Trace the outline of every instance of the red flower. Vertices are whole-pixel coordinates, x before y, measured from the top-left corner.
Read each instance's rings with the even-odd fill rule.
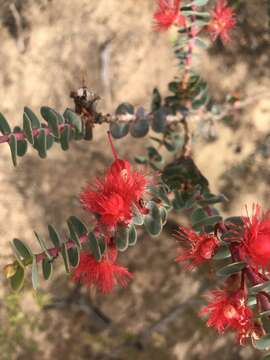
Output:
[[[253,205],[252,212],[252,216],[242,217],[244,224],[244,229],[239,228],[239,234],[242,238],[241,247],[242,252],[244,256],[251,260],[252,264],[257,268],[261,266],[264,269],[270,269],[270,209],[265,213],[262,212],[260,205],[256,204],[257,205]]]
[[[108,170],[103,178],[96,179],[94,184],[89,184],[81,194],[80,200],[86,210],[96,214],[100,224],[113,228],[119,223],[128,224],[132,218],[132,208],[134,204],[139,206],[140,201],[142,198],[149,182],[145,175],[137,171],[132,171],[130,164],[128,161],[118,159],[113,147],[113,152],[116,159]]]
[[[177,234],[181,242],[184,242],[190,246],[188,249],[181,249],[179,255],[176,259],[176,261],[190,261],[186,268],[193,268],[212,258],[215,252],[219,245],[219,241],[215,235],[205,233],[203,234],[199,234],[193,231],[182,226],[180,226]]]
[[[213,290],[209,296],[209,304],[200,311],[199,316],[206,314],[209,314],[209,318],[207,322],[207,325],[216,329],[220,333],[224,333],[225,331],[230,329],[236,331],[236,336],[237,340],[240,344],[244,344],[249,337],[253,336],[255,329],[255,325],[252,320],[253,314],[252,310],[246,306],[246,297],[243,290],[234,291],[230,293],[226,290]]]
[[[208,25],[207,30],[211,36],[214,42],[219,36],[223,42],[223,43],[227,43],[230,39],[229,32],[231,29],[235,27],[236,23],[234,10],[231,7],[227,6],[227,0],[217,0],[216,6],[212,13],[212,19]]]
[[[184,26],[185,24],[185,18],[182,14],[181,16],[180,8],[180,4],[181,0],[158,0],[158,8],[154,14],[155,25],[155,29],[158,31],[168,30],[167,29],[174,24],[178,25],[179,26]]]
[[[116,264],[115,261],[117,254],[115,249],[104,255],[101,261],[97,261],[90,253],[86,252],[81,252],[80,262],[78,266],[74,271],[72,278],[73,281],[77,281],[83,284],[88,287],[95,286],[100,292],[105,293],[110,293],[113,289],[116,284],[126,287],[129,281],[132,277],[132,275],[127,269]]]

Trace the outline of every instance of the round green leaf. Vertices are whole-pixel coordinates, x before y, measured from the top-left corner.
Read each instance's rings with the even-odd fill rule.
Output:
[[[32,261],[33,256],[34,256],[31,250],[28,246],[28,245],[24,243],[24,242],[20,240],[15,238],[13,241],[14,246],[17,250],[20,255],[23,259],[28,261]]]
[[[118,225],[115,235],[115,237],[114,237],[117,248],[119,251],[123,252],[128,248],[129,242],[129,230],[126,226],[122,225]]]
[[[21,157],[25,155],[27,151],[28,144],[26,140],[18,140],[17,143],[17,155]]]
[[[153,114],[152,128],[155,132],[160,133],[166,132],[165,131],[167,127],[167,115],[168,115],[167,111],[162,108],[158,110]]]
[[[270,348],[270,334],[268,334],[255,341],[255,348],[259,350],[265,350]]]
[[[231,253],[229,248],[225,246],[220,246],[217,251],[213,258],[216,260],[221,260],[231,257]]]
[[[54,246],[59,248],[61,246],[61,242],[60,237],[57,231],[53,225],[49,224],[48,226],[48,230],[50,238]]]
[[[38,118],[35,114],[30,108],[26,107],[24,109],[24,113],[28,118],[31,122],[32,127],[33,129],[38,128],[42,127],[41,126],[41,124]]]
[[[88,232],[87,228],[83,222],[78,218],[75,216],[70,216],[67,221],[71,223],[73,228],[78,235],[79,237],[87,234]]]
[[[136,138],[140,138],[146,136],[149,130],[149,123],[148,119],[138,119],[140,120],[136,120],[130,124],[130,135]]]
[[[225,266],[218,270],[217,273],[220,276],[229,276],[233,274],[237,273],[246,267],[246,263],[241,261],[242,262],[236,262]]]
[[[68,253],[69,261],[72,267],[77,267],[79,263],[80,259],[80,255],[79,251],[77,247],[73,247],[68,249]]]
[[[43,275],[45,280],[49,280],[51,278],[52,272],[53,266],[52,268],[52,263],[48,258],[44,258],[42,261],[42,269]]]
[[[11,152],[11,153],[13,164],[15,167],[17,164],[17,140],[15,135],[13,134],[12,133],[9,137],[9,144]]]
[[[67,123],[72,124],[76,130],[76,132],[80,133],[82,130],[82,121],[80,116],[79,116],[74,112],[70,109],[66,109],[63,115],[64,117],[67,121]]]
[[[0,113],[0,131],[1,131],[3,135],[9,135],[11,133],[11,129],[6,119],[2,113]]]
[[[127,123],[122,123],[112,122],[114,123],[110,123],[110,131],[114,139],[119,139],[127,135],[129,131],[129,124]]]
[[[65,151],[69,149],[69,144],[71,132],[70,130],[70,126],[67,124],[65,124],[64,127],[61,132],[60,139],[61,148]]]
[[[136,244],[137,240],[137,233],[136,229],[134,225],[130,225],[128,231],[128,245],[130,246],[134,246]]]
[[[10,282],[11,288],[15,291],[19,291],[21,288],[23,286],[25,273],[24,268],[18,265],[16,273],[10,278]]]
[[[144,217],[143,215],[135,204],[133,204],[132,207],[132,212],[133,218],[132,216],[132,221],[134,225],[143,225],[144,221]]]
[[[88,235],[88,244],[90,248],[92,255],[97,259],[95,260],[100,261],[102,256],[101,250],[100,249],[98,240],[95,235],[94,233],[90,232]]]
[[[38,265],[36,261],[36,260],[35,256],[33,259],[32,268],[32,283],[34,290],[38,290],[37,289],[39,285],[39,280],[38,269]]]
[[[156,203],[152,201],[150,201],[147,206],[148,210],[149,208],[149,213],[145,216],[144,220],[144,224],[146,229],[151,236],[158,236],[160,233],[162,229],[162,225],[161,216],[159,209]]]
[[[134,106],[132,104],[125,102],[121,104],[117,107],[117,108],[115,112],[116,116],[117,115],[134,114]]]
[[[167,221],[168,212],[167,211],[164,207],[160,207],[159,209],[162,223],[163,227]]]
[[[68,254],[67,246],[64,242],[61,247],[61,254],[63,258],[66,272],[69,273],[70,271],[70,264]]]
[[[35,138],[36,141],[35,142],[39,155],[42,158],[46,158],[47,155],[46,132],[45,128],[40,128],[39,133],[40,134],[36,137]]]
[[[32,128],[32,124],[30,119],[26,113],[24,111],[23,118],[23,129],[26,137],[30,144],[34,145],[34,138]]]
[[[254,286],[249,288],[249,293],[254,295],[262,291],[266,291],[266,292],[270,291],[270,281],[267,281],[261,284],[254,285]]]

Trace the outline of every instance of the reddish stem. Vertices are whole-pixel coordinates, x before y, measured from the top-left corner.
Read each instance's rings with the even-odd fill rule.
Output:
[[[6,135],[1,135],[0,138],[0,144],[3,143],[9,142],[9,139],[11,134],[15,135],[16,139],[18,140],[22,140],[26,139],[26,134],[25,136],[24,132],[15,132],[17,133],[13,133]],[[33,134],[34,137],[38,136],[40,132],[40,129],[45,129],[46,136],[47,135],[52,133],[52,130],[47,126],[43,128],[36,128],[32,130]],[[67,125],[72,128],[74,128],[75,127],[71,124],[69,124],[65,123],[67,124],[62,124],[58,125],[58,128],[60,132],[63,130],[65,125]]]
[[[61,248],[59,247],[54,247],[49,249],[48,250],[49,254],[54,257],[59,256],[57,255],[61,252]],[[43,252],[35,255],[36,259],[37,262],[41,262],[42,260],[46,258],[46,256],[45,252]],[[73,247],[77,245],[71,240],[69,240],[66,244],[67,249],[73,248]],[[87,235],[82,235],[84,236],[80,236],[79,239],[81,244],[84,244],[88,239]]]

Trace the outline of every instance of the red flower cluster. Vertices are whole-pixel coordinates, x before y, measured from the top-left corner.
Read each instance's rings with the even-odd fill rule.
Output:
[[[109,228],[109,230],[113,229],[118,223],[128,224],[132,218],[132,208],[134,203],[139,208],[141,208],[141,200],[148,184],[149,184],[149,180],[141,173],[137,171],[132,171],[128,161],[118,159],[113,147],[113,151],[116,159],[108,170],[103,178],[99,178],[95,180],[95,184],[90,183],[82,193],[81,192],[80,200],[86,210],[96,214],[98,221],[98,223]]]
[[[155,29],[158,31],[168,30],[167,29],[174,24],[178,25],[179,26],[184,26],[185,24],[185,17],[181,14],[180,9],[180,4],[181,0],[158,0],[158,8],[154,14],[155,25]]]
[[[90,253],[86,252],[82,252],[79,265],[74,271],[72,278],[73,281],[81,282],[83,284],[88,287],[94,286],[98,287],[96,288],[103,293],[110,293],[113,289],[117,283],[123,287],[127,286],[128,282],[132,277],[132,275],[127,269],[116,264],[115,262],[117,255],[116,249],[112,249],[105,253],[101,261],[97,261]]]
[[[256,267],[261,267],[268,270],[270,269],[270,209],[265,213],[262,212],[261,206],[257,204],[253,205],[252,212],[252,216],[242,217],[244,225],[244,229],[239,228],[239,235],[242,239],[241,244],[241,252],[244,257],[248,260],[250,260],[252,265]]]
[[[181,249],[179,255],[176,259],[176,261],[188,261],[189,263],[186,268],[193,268],[212,258],[220,243],[216,236],[209,234],[205,233],[203,234],[199,234],[193,231],[182,226],[180,226],[177,235],[180,241],[185,243],[191,246],[187,249]]]
[[[207,325],[216,329],[219,333],[223,333],[228,330],[232,330],[236,331],[236,337],[238,342],[242,345],[246,344],[247,339],[254,336],[257,331],[256,325],[252,319],[253,313],[251,309],[246,306],[246,297],[244,291],[242,290],[235,291],[230,293],[226,290],[213,290],[209,296],[209,304],[200,311],[199,316],[206,314],[209,314],[209,318],[207,322]]]
[[[211,36],[214,42],[219,36],[223,42],[223,43],[227,43],[230,39],[229,32],[231,29],[235,27],[236,23],[234,10],[227,5],[227,0],[217,0],[216,6],[212,13],[212,18],[209,23],[207,29]]]

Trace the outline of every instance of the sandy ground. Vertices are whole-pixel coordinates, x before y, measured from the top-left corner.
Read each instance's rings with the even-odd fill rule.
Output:
[[[72,105],[68,92],[80,86],[83,73],[88,85],[101,95],[100,109],[110,112],[119,102],[127,101],[148,107],[152,90],[156,85],[165,93],[167,84],[177,73],[177,67],[169,43],[170,34],[157,34],[152,31],[151,20],[154,2],[150,0],[86,0],[39,0],[15,1],[21,20],[16,22],[9,1],[0,1],[1,28],[0,87],[1,110],[13,125],[21,124],[23,108],[26,104],[37,112],[43,104],[61,111]],[[258,359],[250,349],[239,349],[230,338],[217,338],[196,316],[199,307],[197,294],[203,292],[213,280],[211,275],[183,272],[173,261],[175,254],[175,241],[168,231],[161,239],[151,239],[143,233],[139,243],[123,260],[136,275],[129,289],[117,291],[107,298],[80,290],[74,291],[73,285],[68,282],[60,265],[50,286],[43,284],[37,299],[30,290],[23,293],[22,300],[23,312],[38,324],[33,330],[28,324],[22,328],[22,344],[14,347],[10,339],[13,329],[4,315],[3,318],[11,328],[7,339],[1,339],[0,346],[6,342],[10,345],[6,359],[70,359],[108,359],[112,358],[128,360],[139,359],[203,360],[208,359]],[[232,201],[223,209],[228,214],[241,213],[245,203],[260,202],[265,206],[269,205],[270,108],[269,93],[269,36],[266,30],[266,16],[260,1],[253,0],[249,2],[242,1],[242,14],[231,44],[226,49],[215,47],[200,54],[194,65],[208,81],[217,101],[222,103],[226,93],[236,91],[244,98],[257,98],[239,112],[231,125],[220,122],[215,125],[217,140],[210,142],[199,138],[194,146],[194,156],[203,173],[209,178],[213,191],[225,193]],[[72,144],[69,152],[63,152],[55,146],[46,160],[40,160],[32,150],[22,159],[16,169],[12,168],[8,146],[1,145],[0,168],[1,191],[0,196],[0,226],[1,248],[0,265],[5,264],[10,253],[8,242],[16,236],[32,243],[33,229],[45,234],[46,224],[52,223],[61,229],[66,218],[73,213],[88,219],[78,206],[78,194],[84,183],[111,161],[111,157],[105,139],[106,128],[100,127],[95,130],[95,141]],[[129,137],[116,143],[121,155],[131,156],[130,148],[143,152],[144,140],[133,140]],[[4,299],[8,291],[2,274],[0,295]],[[97,305],[111,320],[99,318],[94,310]],[[55,303],[54,309],[40,311],[39,304]],[[27,344],[33,338],[38,350],[32,353]]]

